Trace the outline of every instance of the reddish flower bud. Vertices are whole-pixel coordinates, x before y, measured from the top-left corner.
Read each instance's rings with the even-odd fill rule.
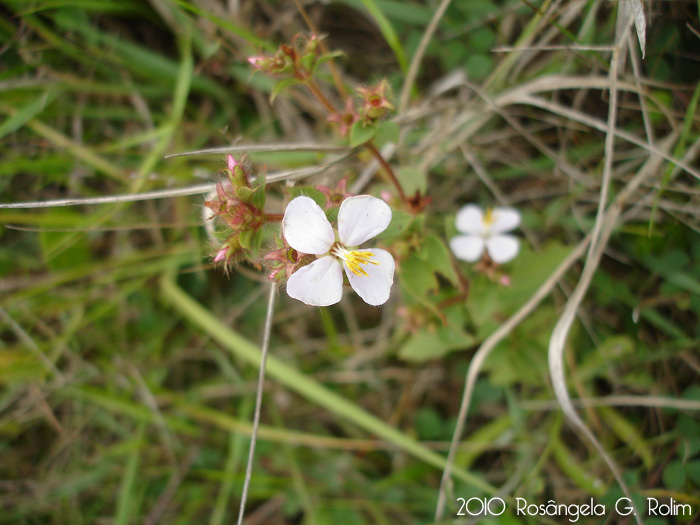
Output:
[[[328,210],[335,207],[339,207],[346,198],[354,196],[355,195],[347,191],[347,187],[348,177],[346,176],[339,181],[335,188],[331,188],[317,184],[316,188],[323,193],[326,198],[326,204],[324,208]]]
[[[339,127],[339,132],[342,137],[345,137],[354,123],[360,119],[360,116],[354,108],[353,99],[349,97],[346,101],[345,107],[342,113],[335,113],[328,118],[328,121],[337,123]]]
[[[357,91],[363,98],[363,105],[360,113],[365,124],[370,124],[386,115],[395,109],[393,105],[389,100],[392,96],[390,84],[386,79],[382,79],[378,84],[369,88],[357,87]]]

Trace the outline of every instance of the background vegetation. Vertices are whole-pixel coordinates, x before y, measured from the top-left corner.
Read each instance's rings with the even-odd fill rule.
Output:
[[[567,342],[566,361],[569,392],[581,399],[580,415],[619,466],[635,497],[673,498],[700,511],[700,403],[698,343],[700,339],[700,226],[698,81],[700,68],[699,5],[694,1],[654,2],[648,15],[647,50],[642,61],[633,30],[621,43],[616,75],[610,74],[612,47],[622,36],[617,3],[598,1],[453,0],[433,33],[407,106],[398,100],[411,62],[438,4],[430,1],[342,0],[304,3],[310,20],[344,56],[334,62],[347,86],[368,84],[387,76],[394,88],[401,136],[391,160],[407,190],[419,190],[432,200],[423,216],[425,236],[403,262],[390,304],[371,309],[349,292],[338,307],[313,309],[280,294],[273,325],[270,366],[246,523],[360,524],[430,523],[470,361],[482,342],[528,301],[592,228],[608,158],[612,202],[643,169],[651,174],[622,204],[622,215],[601,260]],[[202,192],[196,195],[99,205],[0,210],[0,520],[4,523],[231,523],[236,515],[245,464],[268,283],[259,269],[243,264],[226,275],[211,264],[212,247],[202,226]],[[274,80],[251,72],[246,57],[274,49],[308,27],[295,2],[216,0],[5,0],[0,3],[0,194],[4,203],[121,195],[211,183],[224,163],[224,154],[164,159],[167,154],[235,144],[343,143],[329,131],[324,112],[304,90],[288,89],[270,103]],[[567,425],[554,399],[547,362],[549,336],[582,271],[576,261],[542,302],[490,354],[480,371],[454,473],[446,517],[456,515],[457,497],[486,496],[494,489],[535,502],[582,503],[592,496],[609,506],[622,492],[596,450]],[[438,246],[454,234],[454,212],[467,202],[513,205],[524,213],[522,254],[505,268],[512,285],[502,287],[472,265],[460,263],[469,295],[456,301]],[[335,158],[332,150],[313,152],[250,152],[252,167],[273,173],[317,165]],[[372,159],[358,152],[309,181],[332,186],[345,175],[357,182]],[[617,138],[605,156],[611,80],[617,81]],[[283,183],[269,185],[268,208],[282,211]],[[378,175],[363,190],[377,195],[390,186]],[[508,511],[497,523],[535,523]],[[331,85],[329,69],[319,74]]]

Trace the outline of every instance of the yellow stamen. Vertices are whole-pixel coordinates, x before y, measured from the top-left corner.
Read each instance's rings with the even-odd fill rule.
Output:
[[[367,277],[368,273],[360,266],[367,264],[379,265],[379,261],[370,260],[370,257],[374,257],[374,253],[367,251],[355,250],[351,251],[346,249],[339,244],[337,244],[331,251],[332,254],[345,261],[348,268],[355,275]]]
[[[493,223],[495,219],[492,208],[488,208],[486,211],[485,216],[484,214],[483,222],[485,226],[489,226]]]

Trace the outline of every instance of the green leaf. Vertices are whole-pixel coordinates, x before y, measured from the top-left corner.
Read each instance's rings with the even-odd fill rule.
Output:
[[[329,222],[333,225],[333,224],[337,224],[337,220],[340,207],[331,207],[331,208],[325,211],[326,216]]]
[[[243,249],[250,250],[251,246],[251,243],[253,235],[253,230],[245,230],[240,233],[239,238],[239,243]]]
[[[687,475],[695,485],[700,486],[700,460],[693,460],[686,464],[685,468]]]
[[[482,80],[486,78],[493,68],[493,61],[491,57],[487,55],[477,54],[472,54],[467,60],[465,67],[469,78],[473,80]]]
[[[438,289],[438,283],[433,270],[415,253],[399,264],[399,274],[402,285],[418,300],[425,299],[429,291]]]
[[[136,433],[137,437],[127,460],[122,480],[117,502],[117,511],[113,522],[117,525],[127,525],[138,512],[138,498],[135,493],[137,492],[137,486],[141,478],[138,474],[139,470],[140,456],[141,446],[139,446],[144,432],[144,426],[141,422]]]
[[[477,274],[471,279],[468,299],[466,303],[472,321],[475,326],[480,327],[487,324],[491,319],[499,308],[498,285],[492,282],[485,276],[481,274]]]
[[[294,78],[287,78],[277,83],[273,89],[270,97],[270,101],[274,102],[275,98],[284,90],[292,86],[297,85],[302,83]]]
[[[405,166],[398,169],[397,174],[398,179],[405,193],[410,196],[418,192],[422,195],[425,195],[427,190],[427,178],[425,172],[414,166]]]
[[[434,272],[438,273],[449,280],[456,285],[458,282],[458,277],[452,265],[452,260],[450,251],[441,239],[435,235],[427,235],[420,250],[418,253],[418,257],[425,261],[426,265],[431,268]]]
[[[512,269],[510,273],[512,286],[500,286],[493,284],[493,287],[497,290],[498,300],[503,306],[507,306],[505,313],[511,313],[525,303],[537,289],[552,273],[560,263],[570,252],[572,248],[553,241],[540,248],[537,253],[533,252],[525,242],[521,241],[521,252],[511,264]]]
[[[324,194],[319,190],[312,186],[295,186],[286,189],[292,199],[301,196],[307,196],[314,200],[315,203],[319,205],[323,209],[326,204],[326,198]]]
[[[557,430],[556,434],[550,432],[550,446],[554,457],[558,465],[571,481],[588,493],[600,497],[605,493],[604,486],[601,480],[593,476],[575,459],[575,455],[572,451],[568,450],[560,438]]]
[[[372,126],[365,126],[361,121],[357,121],[352,125],[350,132],[350,146],[354,147],[358,146],[367,142],[373,138],[376,132],[376,128]]]
[[[262,186],[257,187],[253,193],[251,200],[251,204],[261,210],[263,209],[265,204],[266,198],[265,185],[260,185]]]
[[[684,466],[680,460],[673,460],[667,464],[663,471],[662,478],[665,487],[671,490],[680,490],[685,483],[686,477]]]
[[[375,136],[375,146],[380,147],[387,143],[397,143],[399,138],[400,130],[399,126],[394,121],[386,121],[378,125]]]
[[[696,295],[700,294],[700,284],[695,276],[687,273],[686,268],[680,267],[679,268],[682,254],[674,251],[668,258],[661,259],[648,255],[642,258],[643,264],[650,270],[659,274],[669,283],[681,289]]]
[[[482,424],[469,434],[461,444],[469,444],[468,448],[459,447],[455,460],[455,464],[468,469],[474,461],[483,453],[491,450],[492,445],[499,437],[512,431],[512,422],[510,414],[505,414],[494,420]]]
[[[393,239],[401,236],[408,231],[414,222],[415,217],[409,213],[398,210],[392,210],[392,218],[390,223],[386,230],[375,238],[379,240],[388,239]]]
[[[399,356],[404,360],[417,362],[439,358],[451,351],[469,348],[475,344],[476,340],[474,336],[465,332],[463,328],[465,321],[465,313],[463,304],[457,304],[441,310],[446,324],[429,325],[420,329],[415,335],[410,335],[399,350]]]
[[[242,186],[237,189],[237,195],[243,202],[250,203],[253,197],[254,191],[252,188],[246,186]]]
[[[48,91],[40,96],[36,99],[17,110],[6,120],[0,126],[0,138],[19,129],[27,122],[42,112],[57,96],[59,92],[55,90]]]
[[[431,333],[425,329],[423,329],[414,335],[409,336],[407,342],[403,344],[398,353],[399,357],[407,361],[420,362],[443,357],[449,350],[448,344],[443,340],[438,332]]]
[[[91,255],[89,246],[86,237],[84,233],[78,235],[74,232],[63,232],[41,231],[39,235],[42,252],[44,259],[52,270],[56,270],[73,268],[79,264],[85,264],[91,261]],[[52,214],[59,216],[63,214],[56,210],[52,210]],[[83,227],[81,222],[76,228]]]
[[[256,259],[259,255],[260,249],[262,244],[263,236],[263,228],[258,228],[260,229],[255,230],[250,241],[251,258]]]
[[[324,54],[318,58],[313,66],[311,73],[315,73],[319,66],[324,63],[338,58],[344,57],[345,53],[342,51],[331,51]]]
[[[418,410],[415,416],[415,427],[419,437],[422,440],[437,440],[445,438],[445,422],[434,408],[426,407]]]
[[[601,406],[597,409],[601,414],[603,418],[617,436],[633,450],[642,460],[647,469],[651,469],[653,465],[653,454],[643,437],[631,423],[618,412],[610,407]]]

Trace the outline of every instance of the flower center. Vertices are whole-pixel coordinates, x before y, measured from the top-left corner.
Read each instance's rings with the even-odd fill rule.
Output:
[[[493,210],[492,208],[488,208],[484,216],[483,221],[484,225],[487,227],[491,226],[495,219],[494,215]]]
[[[377,261],[370,260],[369,257],[373,257],[374,253],[368,251],[354,250],[348,250],[339,243],[336,243],[330,251],[330,254],[345,261],[347,266],[355,275],[368,277],[368,274],[361,265],[370,264],[377,265],[381,264]]]

